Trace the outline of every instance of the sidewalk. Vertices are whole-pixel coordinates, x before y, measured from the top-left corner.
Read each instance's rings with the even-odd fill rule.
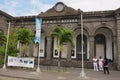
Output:
[[[44,66],[41,67],[41,72],[39,73],[33,70],[34,71],[30,70],[26,70],[18,69],[7,68],[7,71],[6,71],[2,69],[0,69],[0,76],[4,76],[11,77],[20,78],[30,80],[76,80],[79,76],[81,72],[81,68],[67,68],[67,71],[63,72],[63,71],[58,72],[56,69],[56,67],[50,67],[53,69],[49,70],[45,70],[48,69]],[[102,73],[104,72],[97,71],[99,72],[94,72],[93,69],[85,69],[86,76],[90,79],[87,80],[120,80],[120,71],[115,71],[111,70],[113,71],[110,70],[110,75],[104,74]]]

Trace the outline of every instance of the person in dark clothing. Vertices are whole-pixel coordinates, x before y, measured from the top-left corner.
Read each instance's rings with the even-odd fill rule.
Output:
[[[109,63],[107,58],[105,58],[103,62],[104,73],[105,75],[107,71],[107,74],[110,74],[109,69]]]

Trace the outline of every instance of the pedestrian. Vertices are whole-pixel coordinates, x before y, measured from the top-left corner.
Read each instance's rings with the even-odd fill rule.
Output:
[[[98,58],[97,60],[96,56],[94,56],[93,61],[93,63],[94,71],[98,71]]]
[[[106,57],[103,61],[104,74],[106,74],[107,71],[107,74],[110,74],[109,69],[109,62],[107,58]]]
[[[98,60],[99,70],[102,71],[103,71],[103,58],[100,56]]]

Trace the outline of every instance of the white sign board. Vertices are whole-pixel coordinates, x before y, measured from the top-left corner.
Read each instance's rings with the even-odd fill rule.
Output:
[[[34,58],[20,58],[16,57],[8,56],[8,61],[7,65],[9,66],[13,66],[22,67],[34,68]]]

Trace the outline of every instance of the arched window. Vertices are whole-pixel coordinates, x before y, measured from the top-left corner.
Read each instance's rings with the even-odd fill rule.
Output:
[[[95,36],[95,43],[98,44],[104,44],[105,42],[105,36],[101,34],[99,34]]]
[[[77,39],[76,44],[76,50],[77,56],[77,60],[81,60],[82,58],[82,48],[81,44],[82,46],[81,39],[82,41],[81,36],[81,34],[77,36],[76,39]],[[84,44],[83,42],[83,48],[84,60],[87,60],[87,38],[84,34],[83,36],[83,40]]]

